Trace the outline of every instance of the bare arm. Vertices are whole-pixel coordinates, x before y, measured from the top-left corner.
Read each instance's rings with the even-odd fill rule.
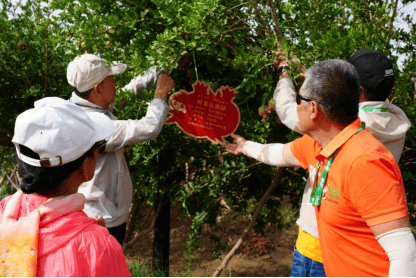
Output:
[[[375,237],[377,237],[383,234],[391,231],[396,229],[409,227],[410,229],[410,225],[408,220],[407,217],[405,217],[400,219],[399,219],[385,223],[379,224],[380,225],[375,225],[370,227]]]

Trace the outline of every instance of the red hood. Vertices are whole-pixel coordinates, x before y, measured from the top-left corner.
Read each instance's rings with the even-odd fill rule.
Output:
[[[88,217],[83,211],[76,211],[45,223],[39,227],[39,241],[38,258],[51,253],[65,245],[80,232],[91,225],[96,225],[97,221]],[[37,208],[50,198],[28,194],[24,194],[21,201],[19,214],[18,217],[24,217]],[[1,210],[3,210],[11,196],[10,196],[1,201]],[[42,216],[46,217],[47,215]],[[47,242],[47,244],[43,243]]]

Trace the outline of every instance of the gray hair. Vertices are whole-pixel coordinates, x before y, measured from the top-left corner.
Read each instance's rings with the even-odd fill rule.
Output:
[[[358,74],[354,66],[344,60],[338,59],[330,59],[318,63],[314,65],[305,72],[305,81],[302,90],[302,95],[310,97],[321,101],[331,106],[331,109],[323,105],[320,105],[326,117],[331,120],[339,124],[346,126],[356,120],[358,116],[360,89],[360,83]]]

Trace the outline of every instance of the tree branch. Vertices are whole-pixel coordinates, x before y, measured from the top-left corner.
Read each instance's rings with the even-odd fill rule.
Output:
[[[385,48],[386,49],[385,53],[387,53],[389,49],[390,42],[392,34],[392,31],[394,19],[396,15],[397,7],[399,0],[396,0],[393,12],[393,14],[390,21],[389,31]],[[395,0],[391,0],[393,1]]]
[[[122,0],[122,1],[134,6],[141,7],[141,6],[137,4],[127,0]]]
[[[4,181],[6,177],[6,174],[3,174],[0,179],[0,188],[1,186]]]
[[[271,192],[275,189],[277,185],[281,180],[283,173],[286,169],[284,167],[280,167],[277,171],[274,177],[270,186],[265,193],[261,199],[256,209],[252,219],[240,237],[238,241],[232,249],[224,259],[221,265],[217,268],[212,277],[217,277],[225,267],[234,255],[238,248],[240,247],[248,233],[249,233],[254,226],[261,211],[264,205],[269,198]]]
[[[221,39],[213,38],[211,37],[213,36],[208,36],[208,38],[210,38],[217,42],[217,44],[215,45],[217,45],[221,42],[224,46],[225,47],[234,51],[237,47],[236,46],[232,46],[226,42],[225,41],[221,41]]]
[[[414,84],[415,82],[414,86],[415,88],[414,97],[414,104],[412,105],[416,106],[416,78]]]
[[[18,190],[20,189],[14,182],[10,176],[6,174],[5,174],[8,180],[15,189]]]
[[[96,37],[109,32],[110,31],[116,28],[126,25],[131,24],[131,22],[126,22],[121,24],[120,24],[112,27],[100,32],[94,34],[92,37]],[[139,19],[134,22],[136,23],[144,21],[149,21],[155,19],[161,19],[163,18],[158,18],[154,17],[156,18],[149,18]]]
[[[156,221],[162,207],[166,202],[162,203],[163,202],[160,202],[157,209],[152,221],[151,225],[148,229],[144,231],[136,232],[136,233],[133,239],[123,245],[123,252],[126,252],[126,250],[133,246],[142,236],[144,236],[153,231]],[[152,212],[150,212],[145,219],[142,224],[143,224],[143,226],[150,216]]]
[[[277,18],[276,12],[272,4],[271,0],[267,0],[269,6],[271,11],[273,20],[276,28],[277,34],[275,33],[278,38],[279,46],[278,46],[280,49],[280,46],[283,40],[282,32],[281,31],[278,23]]]
[[[138,212],[139,214],[140,205],[137,205],[135,209],[133,211],[133,204],[132,202],[131,209],[131,210],[129,214],[129,217],[126,229],[126,233],[125,238],[123,243],[124,245],[124,242],[128,242],[131,238],[132,236],[136,225],[135,224],[135,220],[137,216]],[[139,185],[142,186],[143,186],[144,182],[144,179],[143,179],[141,184]],[[137,191],[134,192],[133,196],[136,195]]]
[[[231,8],[228,10],[230,11],[235,8],[239,7],[239,6],[247,4],[249,2],[246,2],[242,3]]]
[[[260,20],[265,27],[266,27],[269,34],[269,36],[271,32],[270,29],[271,29],[268,23],[264,20],[259,11],[255,3],[251,0],[249,0],[250,2],[253,6],[257,13]]]

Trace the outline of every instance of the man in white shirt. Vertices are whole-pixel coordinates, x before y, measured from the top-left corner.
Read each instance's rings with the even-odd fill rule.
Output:
[[[174,82],[171,77],[166,74],[157,73],[155,67],[132,80],[123,90],[131,90],[136,96],[141,89],[150,90],[156,86],[155,97],[150,103],[145,117],[139,120],[117,120],[112,113],[111,106],[114,102],[116,91],[116,82],[113,75],[123,73],[127,66],[119,63],[112,64],[95,55],[89,54],[84,54],[69,64],[67,71],[68,82],[75,89],[69,101],[81,107],[87,112],[98,112],[103,113],[114,121],[115,131],[107,140],[105,152],[98,157],[93,179],[81,185],[78,192],[84,194],[86,201],[84,210],[89,217],[96,217],[102,215],[105,219],[108,230],[118,241],[122,246],[126,230],[126,223],[132,202],[133,188],[129,170],[124,155],[125,146],[149,141],[156,138],[161,131],[168,115],[167,94],[174,88]]]

